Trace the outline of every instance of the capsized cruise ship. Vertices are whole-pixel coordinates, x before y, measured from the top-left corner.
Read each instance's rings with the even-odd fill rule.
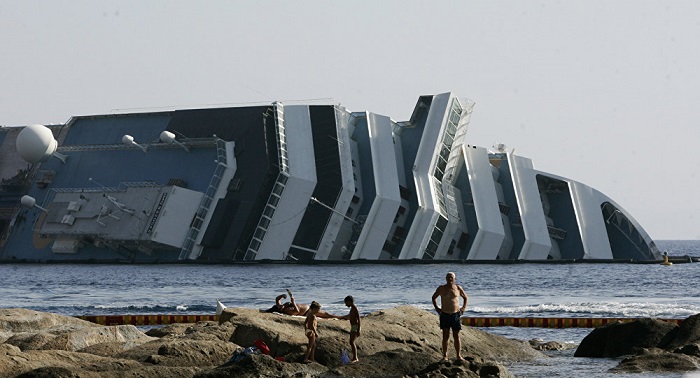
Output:
[[[247,261],[385,261],[389,260],[522,261],[564,260],[569,261],[658,260],[662,255],[639,223],[622,207],[602,193],[582,183],[535,169],[531,159],[513,154],[501,144],[489,149],[469,144],[468,127],[474,102],[446,93],[419,97],[409,121],[400,121],[367,111],[353,112],[339,105],[270,103],[265,105],[82,116],[72,117],[66,124],[0,127],[0,262],[192,262],[221,263]]]

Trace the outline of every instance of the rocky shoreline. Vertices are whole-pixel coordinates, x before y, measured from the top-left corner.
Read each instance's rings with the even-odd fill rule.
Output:
[[[348,348],[348,321],[325,319],[319,321],[319,339],[316,354],[317,363],[301,364],[306,347],[302,318],[266,313],[244,308],[227,308],[221,315],[218,322],[201,322],[193,324],[173,324],[143,332],[131,325],[102,326],[75,318],[23,309],[0,309],[0,377],[338,377],[512,377],[505,365],[515,362],[529,361],[547,357],[542,351],[558,347],[555,342],[541,344],[509,339],[466,326],[461,333],[462,347],[466,361],[440,362],[441,337],[437,328],[438,320],[435,314],[413,307],[405,306],[374,312],[364,317],[362,333],[358,341],[360,362],[344,365],[341,360],[341,351]],[[594,330],[581,344],[575,353],[585,355],[585,350],[622,350],[629,357],[621,361],[617,371],[687,371],[697,369],[700,364],[698,319],[691,317],[680,326],[661,324],[650,328],[618,329],[631,323],[611,325]],[[234,363],[231,357],[254,345],[259,338],[270,348],[269,354],[249,354]],[[652,334],[656,336],[643,339],[620,336],[625,335]],[[630,348],[608,347],[621,341],[629,342]],[[654,359],[658,364],[643,364]]]
[[[687,372],[700,369],[700,313],[687,318],[679,325],[674,324],[651,318],[642,319],[627,323],[616,323],[596,328],[582,340],[574,355],[576,357],[612,358],[625,358],[610,372],[621,373],[662,372]]]

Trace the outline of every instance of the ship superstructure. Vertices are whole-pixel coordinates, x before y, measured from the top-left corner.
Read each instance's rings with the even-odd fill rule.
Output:
[[[273,103],[256,106],[177,110],[160,112],[72,117],[66,124],[0,129],[0,227],[0,261],[181,262],[397,260],[657,260],[661,254],[643,228],[622,207],[603,194],[577,181],[535,170],[531,160],[514,154],[501,145],[492,150],[470,145],[467,131],[474,103],[450,93],[420,97],[408,122],[369,112],[352,112],[339,105]]]

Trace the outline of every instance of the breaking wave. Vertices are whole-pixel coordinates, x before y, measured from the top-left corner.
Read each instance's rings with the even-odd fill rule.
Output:
[[[470,308],[470,312],[476,315],[517,317],[522,316],[555,317],[632,317],[682,318],[700,313],[700,306],[686,304],[670,303],[632,302],[628,303],[610,302],[590,302],[570,303],[549,303],[508,307],[504,306],[491,307],[487,306],[476,306]]]

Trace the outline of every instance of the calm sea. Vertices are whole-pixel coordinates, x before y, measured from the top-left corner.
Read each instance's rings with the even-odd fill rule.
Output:
[[[453,271],[469,296],[468,316],[609,317],[643,317],[684,318],[700,312],[700,263],[677,264],[669,268],[654,264],[445,264],[423,265],[163,265],[114,265],[68,264],[46,265],[16,264],[0,265],[0,307],[19,307],[68,315],[188,313],[193,314],[210,314],[215,312],[216,299],[231,307],[269,308],[274,302],[274,297],[288,288],[293,291],[298,301],[304,303],[316,300],[329,312],[343,314],[348,311],[341,301],[347,295],[353,295],[363,313],[401,305],[410,305],[431,310],[431,296],[438,285],[443,283],[446,271]],[[602,377],[611,375],[606,371],[617,364],[618,360],[573,358],[573,350],[551,354],[549,358],[532,363],[512,365],[508,369],[519,377]],[[534,338],[579,343],[590,329],[554,329],[495,327],[485,331],[525,340]],[[659,248],[673,255],[700,256],[700,241],[658,241]],[[636,374],[632,377],[679,377],[679,374]]]

